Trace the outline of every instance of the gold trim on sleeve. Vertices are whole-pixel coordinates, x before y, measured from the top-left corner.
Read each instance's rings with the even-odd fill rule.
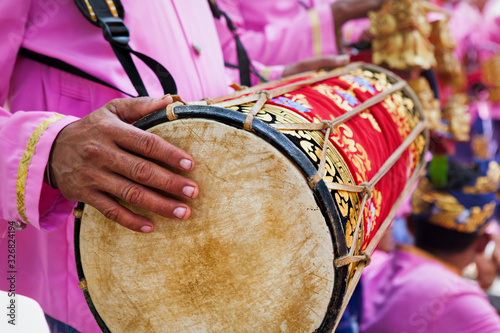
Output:
[[[48,127],[53,123],[65,117],[64,115],[58,114],[53,116],[46,120],[42,123],[34,130],[29,139],[27,145],[25,152],[23,154],[19,163],[16,184],[16,192],[17,206],[18,212],[21,217],[26,223],[30,223],[27,218],[25,210],[25,188],[27,179],[28,169],[34,154],[36,146],[41,136]]]
[[[309,14],[311,21],[312,25],[313,43],[313,52],[315,57],[321,56],[322,54],[321,34],[320,21],[319,15],[315,9],[311,9],[309,10]]]

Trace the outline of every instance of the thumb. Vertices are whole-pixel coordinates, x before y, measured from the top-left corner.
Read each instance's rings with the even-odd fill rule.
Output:
[[[160,98],[143,97],[131,98],[126,98],[116,99],[109,102],[104,107],[114,114],[123,121],[129,123],[133,123],[138,120],[147,115],[158,110],[165,109],[173,100],[171,95],[168,94]]]

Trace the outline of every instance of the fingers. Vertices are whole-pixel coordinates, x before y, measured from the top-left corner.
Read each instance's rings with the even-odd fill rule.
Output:
[[[155,111],[166,108],[170,104],[172,103],[172,98],[169,94],[162,97],[155,99],[149,97],[127,98],[113,100],[103,107],[115,114],[118,118],[127,123],[132,123],[149,114]]]
[[[102,131],[108,131],[118,146],[133,152],[139,155],[162,162],[179,170],[189,171],[194,168],[194,160],[190,155],[159,137],[124,123],[131,123],[150,113],[166,107],[173,101],[171,95],[166,95],[158,99],[153,99],[148,97],[120,99],[116,99],[107,104],[105,108],[117,116],[122,121],[114,123],[114,126],[106,126]]]
[[[193,158],[187,153],[153,134],[145,132],[126,123],[134,122],[149,113],[166,107],[173,99],[169,96],[155,100],[151,98],[116,99],[78,121],[65,127],[58,135],[52,147],[50,163],[52,178],[57,184],[62,195],[72,201],[82,201],[95,207],[107,217],[134,231],[151,232],[154,224],[146,218],[132,212],[112,198],[118,198],[129,204],[165,217],[180,220],[188,219],[191,211],[188,205],[172,197],[183,199],[195,198],[199,191],[198,185],[193,181],[163,167],[167,165],[179,170],[190,171],[194,166]]]
[[[148,233],[154,231],[154,226],[152,222],[146,218],[132,212],[117,202],[107,195],[102,193],[99,193],[94,196],[95,200],[90,200],[88,203],[102,213],[107,218],[116,222],[125,227],[134,231]]]
[[[119,153],[111,159],[114,161],[119,161],[119,163],[111,163],[110,170],[127,178],[137,183],[169,193],[182,198],[182,197],[190,199],[197,197],[199,190],[198,185],[193,181],[165,169],[152,162],[130,154],[123,153]]]
[[[115,143],[122,148],[140,155],[166,164],[177,169],[185,171],[191,171],[194,167],[194,160],[190,155],[181,149],[171,144],[158,136],[141,130],[126,124],[122,124],[114,130]]]
[[[191,213],[190,207],[184,203],[174,199],[165,197],[148,188],[128,180],[118,175],[109,174],[102,183],[101,191],[96,191],[90,196],[85,201],[101,212],[105,217],[114,221],[125,227],[134,231],[148,233],[153,231],[154,225],[150,220],[143,216],[134,213],[120,204],[109,195],[111,195],[131,205],[168,218],[182,221],[187,219]]]
[[[184,220],[188,218],[190,214],[190,209],[188,205],[172,198],[165,197],[158,193],[146,187],[128,180],[118,175],[110,175],[103,186],[103,191],[112,195],[133,206],[139,207],[148,211],[171,219]]]

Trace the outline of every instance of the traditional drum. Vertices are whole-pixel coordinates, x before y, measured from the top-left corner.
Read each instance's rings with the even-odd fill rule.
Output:
[[[76,211],[75,248],[80,283],[92,312],[103,331],[124,332],[329,332],[334,329],[365,265],[400,204],[423,168],[427,139],[426,127],[419,102],[405,82],[379,67],[357,63],[326,73],[314,73],[237,92],[231,96],[194,103],[177,102],[138,121],[135,125],[159,136],[192,154],[197,166],[188,176],[200,185],[200,196],[191,202],[192,216],[186,221],[170,220],[133,207],[128,208],[154,221],[156,231],[150,235],[133,232],[105,218],[91,206],[80,204]]]

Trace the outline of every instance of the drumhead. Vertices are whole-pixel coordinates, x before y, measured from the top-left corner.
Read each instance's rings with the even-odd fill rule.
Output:
[[[196,162],[195,170],[186,175],[200,185],[200,197],[189,202],[193,213],[187,221],[170,220],[132,207],[134,211],[150,218],[155,223],[155,232],[147,234],[133,232],[105,218],[91,206],[85,205],[82,219],[77,221],[75,238],[78,270],[81,280],[86,282],[85,293],[92,311],[102,329],[114,332],[185,332],[241,331],[246,332],[303,332],[326,331],[332,328],[345,289],[347,268],[334,269],[333,259],[346,253],[346,245],[332,198],[322,182],[312,191],[307,181],[316,171],[305,157],[278,132],[256,120],[253,133],[240,129],[244,115],[234,111],[207,106],[184,106],[175,108],[180,120],[166,122],[164,113],[157,113],[138,124],[191,154]]]

